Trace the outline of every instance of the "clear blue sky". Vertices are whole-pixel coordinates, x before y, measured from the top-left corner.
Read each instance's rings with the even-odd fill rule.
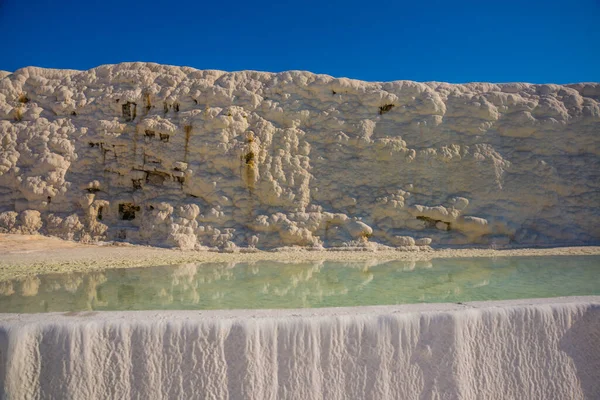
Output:
[[[249,69],[265,71],[302,70],[373,81],[408,79],[420,81],[432,80],[454,82],[482,81],[501,82],[514,81],[563,83],[585,81],[600,81],[600,0],[546,0],[413,1],[299,0],[294,1],[236,0],[229,1],[155,0],[0,0],[0,30],[4,39],[0,57],[0,69],[11,71],[29,65],[59,68],[86,69],[103,64],[131,61],[145,61],[231,71]]]

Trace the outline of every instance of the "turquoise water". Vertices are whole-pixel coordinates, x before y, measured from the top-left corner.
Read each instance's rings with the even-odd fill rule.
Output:
[[[540,257],[475,258],[461,259],[436,259],[424,262],[391,261],[381,262],[310,262],[293,264],[267,261],[258,263],[216,264],[190,264],[132,269],[110,269],[98,272],[86,273],[51,274],[0,282],[0,312],[13,313],[102,310],[288,308],[327,307],[445,302],[457,302],[585,295],[600,295],[600,256],[544,256]]]

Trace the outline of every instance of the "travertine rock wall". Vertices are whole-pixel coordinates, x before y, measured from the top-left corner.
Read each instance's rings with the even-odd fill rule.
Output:
[[[156,399],[437,399],[460,400],[481,399],[598,399],[600,395],[600,306],[597,297],[545,304],[530,300],[509,304],[421,305],[318,310],[265,311],[215,312],[158,311],[115,313],[0,314],[0,387],[2,397],[8,399],[36,399],[40,398],[99,399],[139,398]]]
[[[281,73],[207,71],[145,63],[125,63],[81,71],[26,68],[0,78],[0,232],[37,232],[78,240],[118,240],[191,249],[252,247],[266,249],[289,246],[325,247],[386,245],[395,247],[473,245],[491,246],[583,244],[600,243],[600,84],[546,85],[477,83],[462,85],[408,82],[371,83],[294,71]]]

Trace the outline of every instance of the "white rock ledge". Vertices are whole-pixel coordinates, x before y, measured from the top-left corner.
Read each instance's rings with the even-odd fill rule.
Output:
[[[476,303],[410,305],[328,309],[205,311],[165,311],[46,314],[0,314],[0,385],[6,399],[55,398],[99,399],[115,398],[178,399],[458,399],[596,399],[600,397],[600,296]]]

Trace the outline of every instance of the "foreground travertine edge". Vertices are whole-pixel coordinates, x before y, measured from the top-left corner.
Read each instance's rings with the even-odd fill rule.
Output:
[[[455,304],[430,304],[326,309],[277,310],[102,312],[55,314],[0,314],[0,376],[5,398],[164,398],[341,399],[350,398],[395,399],[437,398],[452,399],[507,399],[596,399],[600,394],[600,296]]]

